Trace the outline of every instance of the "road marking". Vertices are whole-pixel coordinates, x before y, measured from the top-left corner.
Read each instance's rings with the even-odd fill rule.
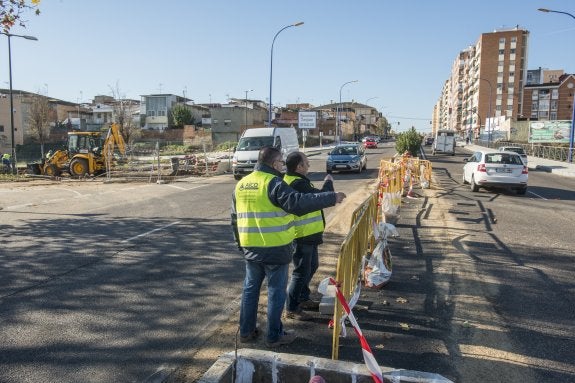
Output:
[[[122,243],[130,242],[131,241],[138,238],[146,236],[157,231],[163,230],[169,227],[180,223],[182,221],[177,221],[159,228],[157,228],[152,230],[138,235],[122,241]]]
[[[548,200],[548,199],[541,196],[531,191],[528,191],[528,193],[533,195],[539,198],[544,200]]]

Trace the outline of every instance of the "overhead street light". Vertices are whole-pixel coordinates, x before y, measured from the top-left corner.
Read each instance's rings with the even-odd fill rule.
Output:
[[[345,82],[345,83],[341,85],[339,92],[339,104],[336,113],[337,117],[336,132],[337,140],[336,144],[339,144],[341,141],[341,115],[340,115],[342,107],[342,90],[344,86],[349,84],[358,82],[358,80],[353,80],[351,81]]]
[[[9,69],[9,107],[11,135],[11,163],[12,173],[17,174],[16,163],[15,137],[14,120],[13,97],[12,77],[11,54],[11,37],[18,37],[30,40],[39,40],[33,36],[12,34],[4,32],[0,32],[0,34],[6,35],[8,38],[8,47]]]
[[[272,105],[273,107],[272,98],[272,91],[273,69],[273,50],[275,41],[278,35],[283,31],[291,27],[296,27],[304,24],[304,22],[297,22],[297,23],[286,26],[279,30],[275,35],[273,39],[271,47],[270,62],[270,70],[269,103],[269,107],[268,124],[271,128],[272,114]]]
[[[572,117],[570,133],[569,144],[569,148],[567,162],[572,163],[573,161],[574,152],[575,130],[575,93],[573,96],[572,113]],[[539,8],[538,11],[549,13],[558,13],[567,15],[574,19],[575,17],[573,14],[567,12],[561,11],[552,10],[544,8]]]

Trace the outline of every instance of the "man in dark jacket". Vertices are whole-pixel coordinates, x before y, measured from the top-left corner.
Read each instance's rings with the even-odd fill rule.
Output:
[[[309,320],[313,318],[302,310],[306,309],[317,309],[320,303],[310,300],[310,293],[309,284],[319,265],[318,252],[318,247],[323,241],[323,233],[325,226],[325,219],[321,209],[296,218],[296,248],[293,258],[293,269],[288,289],[288,295],[286,305],[286,318],[300,320]],[[316,189],[307,177],[310,165],[307,156],[299,151],[289,154],[286,160],[287,174],[283,176],[285,182],[299,192],[306,193],[334,192],[333,179],[329,174],[325,177],[322,189]]]
[[[267,280],[268,292],[267,325],[267,346],[274,347],[291,343],[295,338],[295,333],[284,330],[281,318],[286,298],[289,264],[292,260],[295,236],[294,217],[335,205],[345,199],[345,194],[332,192],[309,194],[300,193],[290,187],[283,181],[281,172],[285,164],[280,151],[270,147],[265,147],[260,150],[258,161],[253,172],[238,182],[234,191],[231,215],[235,239],[245,258],[246,270],[240,312],[240,340],[245,343],[258,337],[257,314],[260,291],[264,278]]]

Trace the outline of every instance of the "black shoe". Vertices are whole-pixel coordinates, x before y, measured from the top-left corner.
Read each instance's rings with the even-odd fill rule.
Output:
[[[267,346],[272,348],[281,346],[282,345],[291,344],[296,338],[297,337],[294,331],[284,331],[282,335],[281,335],[279,339],[273,342],[266,342]]]
[[[240,342],[245,343],[254,341],[258,338],[259,334],[259,330],[257,327],[252,333],[246,336],[240,336]]]
[[[299,307],[303,310],[318,310],[320,305],[320,303],[316,301],[310,300],[305,300],[307,301],[302,301],[299,305]]]

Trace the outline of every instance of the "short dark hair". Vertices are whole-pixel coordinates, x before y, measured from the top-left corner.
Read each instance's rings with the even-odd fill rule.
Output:
[[[261,148],[259,154],[258,158],[258,162],[273,167],[275,161],[283,159],[282,158],[282,156],[281,151],[273,147],[266,146],[266,147]]]
[[[298,152],[292,152],[287,156],[286,161],[286,168],[288,172],[292,173],[296,171],[298,165],[303,162],[304,159],[302,153]]]

